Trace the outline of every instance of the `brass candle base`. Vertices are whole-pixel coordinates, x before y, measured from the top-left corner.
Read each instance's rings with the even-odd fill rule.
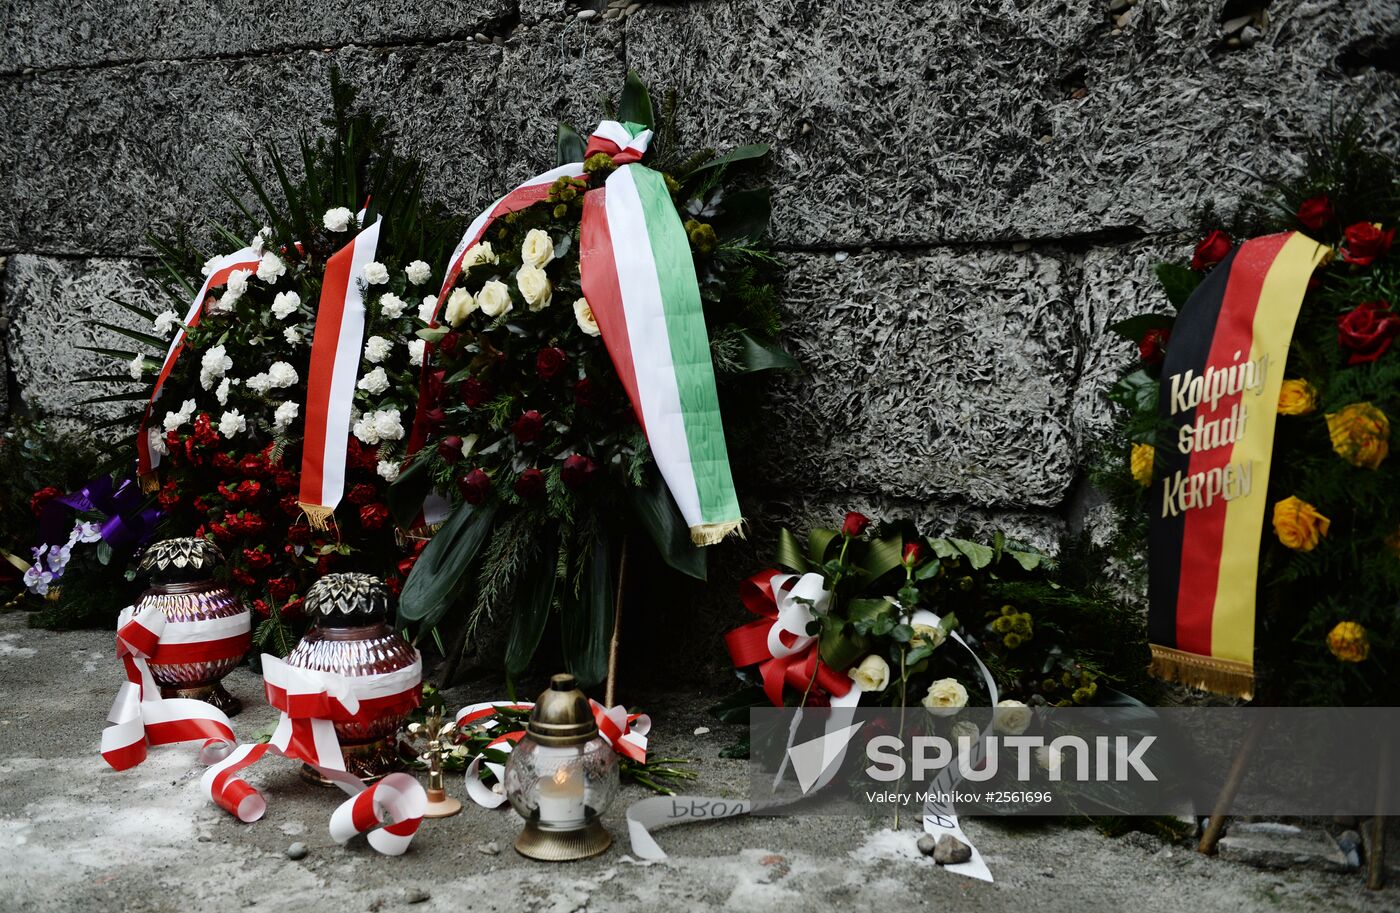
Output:
[[[427,791],[427,806],[423,817],[430,818],[444,818],[454,816],[462,810],[462,805],[460,801],[447,796],[444,789],[436,789],[429,787]]]
[[[393,749],[393,739],[392,737],[370,742],[341,744],[346,770],[368,784],[376,782],[388,774],[400,769],[398,759]],[[312,766],[304,764],[300,772],[303,779],[317,785],[331,787],[337,785],[320,775]]]
[[[571,861],[592,857],[604,852],[611,844],[612,838],[596,818],[590,818],[586,824],[575,830],[557,830],[541,828],[535,819],[529,820],[515,842],[516,851],[527,858],[543,861]]]
[[[161,697],[166,698],[180,698],[204,701],[212,705],[230,717],[237,715],[243,709],[241,700],[231,695],[219,681],[213,683],[187,687],[161,686]]]

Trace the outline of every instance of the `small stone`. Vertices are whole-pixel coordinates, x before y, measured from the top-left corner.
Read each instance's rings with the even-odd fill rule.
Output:
[[[849,254],[845,251],[837,251],[834,255],[833,259],[838,263],[843,262],[848,258]]]
[[[1262,31],[1252,24],[1244,28],[1240,33],[1239,37],[1240,45],[1245,48],[1249,48],[1256,44],[1262,35]]]
[[[1023,253],[1029,251],[1032,246],[1030,242],[1022,241],[1013,243],[1012,247],[1012,251],[1016,253]]]
[[[1360,867],[1362,842],[1360,834],[1354,830],[1345,830],[1334,838],[1346,861],[1347,866],[1354,869]]]
[[[971,847],[951,835],[946,834],[938,839],[932,855],[935,862],[941,865],[950,865],[964,863],[970,860],[972,856],[972,851]]]
[[[1225,35],[1231,35],[1239,32],[1249,25],[1253,23],[1253,14],[1248,14],[1227,20],[1222,25],[1222,30]]]
[[[421,889],[416,888],[409,891],[406,897],[407,904],[416,904],[425,902],[430,899],[431,895],[426,891]]]
[[[474,39],[477,43],[485,45],[491,43],[491,38],[484,33],[479,32],[474,35]]]
[[[708,727],[701,726],[696,728],[693,733],[693,735],[698,736],[704,735],[710,733],[711,729]]]
[[[632,0],[609,0],[608,4],[607,4],[610,9],[622,9],[629,5]]]
[[[1131,5],[1129,0],[1110,0],[1109,5],[1109,13],[1115,15],[1119,14],[1128,9]]]
[[[630,16],[640,10],[642,5],[641,3],[633,2],[626,6],[624,10],[624,15]]]
[[[308,848],[303,842],[293,842],[285,851],[286,857],[291,860],[299,860],[305,858],[308,854]]]
[[[477,845],[477,851],[482,854],[494,856],[500,854],[500,847],[495,841],[491,841]]]
[[[920,853],[925,856],[933,856],[938,842],[929,834],[923,834],[918,838],[916,846]]]
[[[610,20],[620,18],[621,14],[621,11],[617,9],[608,9],[602,18]]]
[[[579,11],[576,15],[577,19],[586,21],[595,18],[598,14],[596,10],[588,9]]]

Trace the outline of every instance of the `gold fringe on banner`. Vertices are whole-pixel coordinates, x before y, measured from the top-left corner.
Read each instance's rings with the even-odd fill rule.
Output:
[[[334,509],[323,505],[304,502],[297,503],[306,515],[311,528],[318,531],[324,531],[330,529],[334,526]]]
[[[742,518],[740,520],[696,526],[690,528],[690,535],[692,543],[699,548],[717,544],[731,534],[737,533],[740,538],[745,538],[743,529],[745,522]]]
[[[159,491],[160,487],[160,483],[158,471],[153,470],[139,475],[139,484],[142,491],[147,494],[153,494]]]
[[[1254,677],[1252,666],[1247,663],[1210,657],[1152,644],[1150,646],[1152,658],[1150,669],[1151,674],[1164,680],[1177,682],[1203,690],[1248,700],[1253,699]]]

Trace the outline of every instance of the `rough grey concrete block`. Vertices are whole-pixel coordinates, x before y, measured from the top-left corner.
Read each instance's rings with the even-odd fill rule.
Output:
[[[69,260],[21,254],[9,257],[4,272],[3,296],[10,321],[5,343],[23,404],[43,416],[59,420],[58,425],[78,432],[98,421],[133,412],[136,406],[128,402],[79,406],[82,399],[137,389],[136,383],[74,383],[76,377],[91,374],[124,374],[127,368],[103,356],[76,348],[82,344],[132,350],[137,346],[94,324],[98,320],[149,332],[153,329],[140,318],[110,301],[113,295],[155,311],[156,292],[147,284],[136,261],[107,259]],[[109,433],[134,432],[134,427]]]
[[[815,254],[789,256],[785,308],[786,342],[805,368],[802,374],[775,379],[770,411],[770,447],[762,470],[777,484],[792,489],[957,501],[986,506],[1053,506],[1063,500],[1076,468],[1068,420],[1075,362],[1071,297],[1060,260],[1052,256],[956,248],[917,254],[881,251],[844,257]]]
[[[856,4],[782,0],[762,4],[719,0],[681,6],[652,6],[627,19],[627,59],[653,86],[674,85],[683,95],[682,138],[723,148],[760,138],[775,144],[776,234],[787,245],[1062,237],[1119,228],[1157,232],[1181,227],[1198,204],[1215,197],[1227,210],[1241,191],[1258,187],[1241,169],[1273,176],[1296,165],[1297,141],[1374,90],[1373,121],[1382,142],[1394,149],[1400,102],[1396,76],[1358,58],[1356,50],[1400,29],[1400,7],[1382,0],[1359,3],[1280,0],[1269,7],[1273,23],[1257,46],[1236,53],[1220,51],[1216,5],[1170,0],[1139,4],[1128,27],[1115,34],[1103,4],[978,0],[927,5],[880,0]],[[1348,61],[1358,75],[1344,74],[1337,61]]]
[[[294,49],[432,41],[470,37],[478,31],[494,33],[509,25],[516,8],[510,0],[442,0],[429,5],[409,3],[359,3],[348,0],[322,0],[304,5],[273,0],[196,0],[192,3],[169,0],[129,0],[120,4],[65,2],[61,0],[27,0],[0,9],[0,28],[7,38],[0,50],[0,72],[14,72],[27,68],[45,69],[152,60],[235,55]]]

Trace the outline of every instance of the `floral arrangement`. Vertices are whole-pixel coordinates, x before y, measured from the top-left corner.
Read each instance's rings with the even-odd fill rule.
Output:
[[[527,666],[553,613],[559,616],[565,661],[585,686],[601,681],[623,540],[651,538],[667,563],[692,576],[704,577],[704,551],[695,548],[660,477],[581,286],[579,246],[584,197],[618,167],[609,154],[588,156],[581,177],[561,177],[549,184],[544,199],[498,218],[464,256],[461,273],[446,295],[440,327],[418,332],[433,348],[422,401],[429,438],[394,487],[404,496],[406,522],[431,487],[460,508],[433,541],[403,597],[401,617],[429,628],[441,623],[451,605],[464,603],[465,618],[453,618],[459,644],[472,644],[482,624],[514,606],[505,667],[515,675]],[[728,417],[743,374],[793,364],[773,343],[779,326],[775,289],[770,280],[775,261],[759,244],[769,216],[768,190],[737,185],[742,168],[760,162],[767,147],[747,146],[718,157],[709,149],[682,158],[672,140],[673,98],[656,118],[647,90],[632,75],[622,95],[619,118],[654,130],[646,166],[662,174],[689,241],[709,332],[709,348]],[[571,128],[560,127],[560,163],[585,161],[584,142]]]
[[[1391,417],[1400,409],[1400,355],[1393,344],[1400,333],[1400,264],[1391,252],[1400,211],[1395,160],[1373,150],[1354,121],[1309,150],[1305,172],[1296,180],[1280,186],[1271,208],[1248,211],[1232,229],[1214,228],[1197,245],[1189,266],[1162,263],[1157,271],[1172,306],[1180,307],[1206,274],[1230,252],[1236,239],[1279,230],[1297,230],[1330,247],[1331,255],[1313,274],[1292,339],[1279,401],[1259,577],[1257,653],[1261,679],[1257,694],[1281,704],[1389,704],[1400,694],[1386,672],[1400,641],[1400,475],[1389,455]],[[1158,439],[1157,390],[1161,363],[1171,342],[1173,314],[1149,314],[1125,320],[1113,329],[1138,344],[1139,361],[1107,394],[1122,410],[1096,482],[1111,494],[1123,523],[1125,554],[1141,553],[1145,545],[1148,493],[1157,452],[1169,443]]]

